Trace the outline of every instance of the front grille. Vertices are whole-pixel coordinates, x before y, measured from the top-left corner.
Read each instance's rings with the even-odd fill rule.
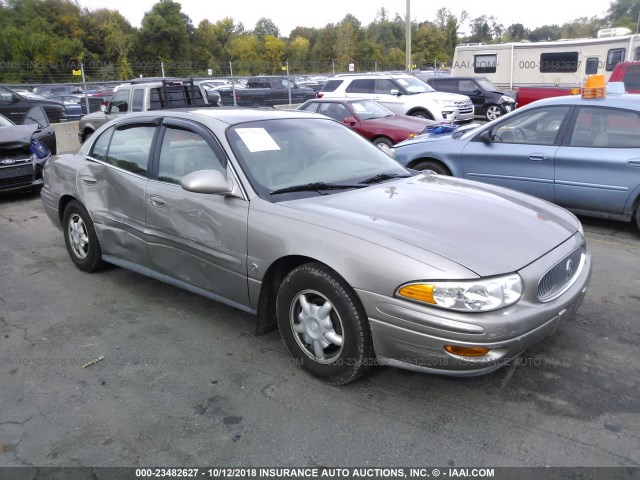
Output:
[[[459,102],[455,102],[455,104],[459,112],[463,114],[470,113],[474,112],[473,111],[473,104],[469,101],[457,101]]]
[[[540,302],[548,302],[556,298],[566,291],[575,281],[583,267],[585,256],[586,245],[584,243],[561,260],[543,275],[538,285],[538,298]]]
[[[6,188],[29,185],[33,182],[34,168],[33,162],[27,165],[24,165],[0,168],[0,188]]]

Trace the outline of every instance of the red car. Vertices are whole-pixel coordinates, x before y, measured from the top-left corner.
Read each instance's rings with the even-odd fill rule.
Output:
[[[334,98],[308,100],[297,109],[326,115],[350,127],[377,145],[382,144],[390,146],[425,132],[428,127],[438,123],[430,120],[403,115],[398,115],[384,106],[372,100],[366,99],[344,99]]]

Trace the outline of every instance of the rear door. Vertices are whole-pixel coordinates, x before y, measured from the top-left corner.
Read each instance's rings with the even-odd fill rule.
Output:
[[[555,179],[557,204],[578,210],[601,212],[621,215],[631,207],[633,193],[640,184],[640,115],[637,111],[597,106],[582,106],[578,110],[566,141],[558,150],[556,157],[556,170]]]
[[[78,189],[83,202],[89,212],[96,227],[103,253],[140,265],[149,266],[145,232],[145,194],[148,180],[149,162],[159,128],[158,122],[148,121],[118,125],[105,130],[94,142],[83,166],[78,169],[77,180]]]
[[[146,223],[149,252],[153,269],[187,284],[197,287],[241,305],[248,305],[247,272],[247,239],[248,201],[242,198],[188,192],[181,188],[180,182],[185,175],[194,171],[206,169],[217,169],[226,176],[231,176],[223,149],[210,131],[197,124],[183,120],[165,118],[158,142],[159,150],[154,159],[154,178],[150,180],[145,197]]]
[[[462,150],[463,169],[465,178],[507,187],[551,201],[555,200],[554,185],[554,162],[559,140],[571,107],[567,106],[554,106],[529,109],[505,119],[489,128],[490,142],[482,141],[480,132]]]

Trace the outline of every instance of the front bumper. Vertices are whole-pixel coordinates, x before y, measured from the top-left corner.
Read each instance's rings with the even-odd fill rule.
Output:
[[[589,250],[585,250],[585,260],[582,270],[570,288],[559,297],[547,303],[540,303],[537,298],[537,281],[554,265],[582,242],[582,236],[577,234],[568,241],[540,259],[519,271],[525,286],[522,299],[515,304],[493,312],[479,313],[454,312],[360,290],[357,291],[368,314],[378,363],[408,369],[455,376],[471,376],[484,374],[499,368],[518,355],[552,334],[565,319],[578,309],[587,290],[591,272],[591,254]],[[490,352],[480,357],[465,357],[453,355],[444,350],[445,345],[491,348]]]

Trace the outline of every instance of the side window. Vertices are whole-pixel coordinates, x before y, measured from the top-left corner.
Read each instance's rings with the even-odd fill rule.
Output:
[[[136,174],[146,176],[151,147],[157,127],[150,125],[126,125],[118,128],[114,131],[112,137],[108,151],[106,162],[110,164]]]
[[[99,160],[106,161],[107,159],[107,153],[110,141],[112,136],[115,129],[113,126],[101,134],[99,138],[94,143],[89,156]]]
[[[390,94],[392,89],[393,90],[401,91],[400,87],[392,81],[388,79],[376,79],[374,82],[374,93],[379,94]]]
[[[331,118],[340,122],[344,122],[345,117],[351,116],[351,113],[343,105],[336,103],[322,103],[319,108],[318,113],[325,115]]]
[[[474,73],[495,73],[497,66],[497,54],[484,54],[482,55],[474,55]]]
[[[606,71],[611,71],[614,69],[615,65],[623,61],[625,56],[626,49],[622,48],[615,49],[611,49],[608,51],[606,65]]]
[[[587,58],[585,65],[585,74],[589,75],[597,73],[599,64],[599,59],[596,57],[589,57],[591,58]]]
[[[144,97],[144,89],[136,89],[133,91],[132,106],[132,111],[134,112],[138,112],[143,111],[144,103],[143,105]]]
[[[300,108],[301,110],[311,112],[317,112],[318,108],[318,103],[316,102],[312,102]]]
[[[637,47],[635,51],[634,57],[634,61],[636,61],[640,60],[640,47]]]
[[[39,126],[39,128],[45,128],[49,126],[49,123],[46,115],[41,106],[34,106],[28,111],[24,120],[23,119],[23,124],[35,124]]]
[[[346,91],[348,93],[366,93],[370,94],[374,92],[374,79],[355,79],[347,86]]]
[[[343,82],[343,80],[328,80],[325,84],[321,90],[323,92],[332,92],[336,90]]]
[[[109,112],[114,113],[123,113],[128,111],[129,94],[129,90],[122,90],[115,93],[109,104]]]
[[[640,136],[636,133],[640,131],[640,117],[637,112],[620,109],[589,107],[582,107],[578,113],[570,141],[570,146],[581,147],[634,148],[640,148]]]
[[[542,73],[554,73],[577,72],[578,68],[578,52],[554,52],[550,53],[544,53],[540,54],[540,64],[539,71]]]
[[[557,107],[546,107],[530,110],[505,120],[495,127],[492,131],[492,141],[498,143],[526,144],[537,145],[552,145],[556,143],[556,138],[570,108],[567,106],[559,106]]]
[[[221,152],[214,152],[204,138],[197,133],[188,130],[172,127],[165,127],[160,154],[158,180],[169,183],[180,184],[181,179],[189,173],[200,170],[211,169],[219,170],[226,176],[226,161]]]
[[[479,90],[474,81],[470,80],[460,80],[459,83],[459,89],[458,91],[463,94],[473,94],[474,90]]]

